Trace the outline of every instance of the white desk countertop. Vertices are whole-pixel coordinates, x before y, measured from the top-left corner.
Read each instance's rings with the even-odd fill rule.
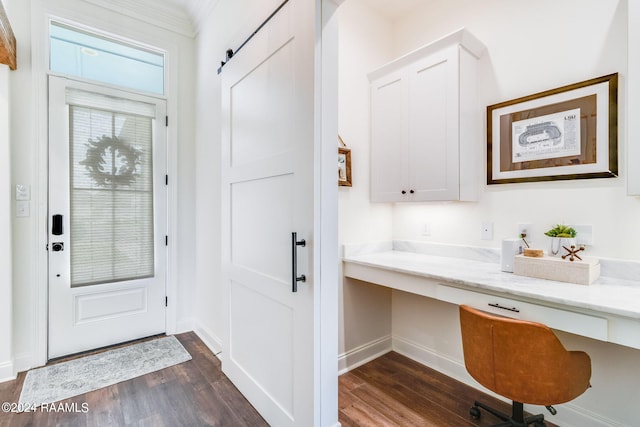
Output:
[[[347,255],[342,259],[345,263],[363,266],[421,277],[441,282],[446,285],[493,294],[518,297],[532,302],[547,303],[636,319],[640,319],[640,280],[636,281],[602,276],[589,286],[527,277],[501,271],[499,263],[489,262],[395,250],[386,250],[378,252]]]

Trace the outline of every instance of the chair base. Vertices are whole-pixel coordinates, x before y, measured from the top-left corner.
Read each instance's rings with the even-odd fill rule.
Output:
[[[527,427],[532,424],[536,427],[545,427],[544,418],[543,414],[536,415],[524,418],[523,403],[519,402],[513,401],[513,411],[511,416],[508,415],[480,402],[475,401],[473,406],[470,410],[470,414],[472,418],[476,419],[480,418],[480,408],[492,414],[504,422],[497,424],[491,427]]]

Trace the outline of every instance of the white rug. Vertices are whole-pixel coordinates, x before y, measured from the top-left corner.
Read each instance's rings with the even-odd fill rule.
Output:
[[[31,408],[65,399],[121,382],[155,371],[190,360],[191,356],[174,336],[170,336],[139,343],[68,361],[32,370],[27,373],[20,396],[18,407]]]

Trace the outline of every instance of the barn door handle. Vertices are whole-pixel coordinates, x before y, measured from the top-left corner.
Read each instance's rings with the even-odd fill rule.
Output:
[[[297,292],[297,284],[299,281],[304,282],[306,281],[306,277],[304,274],[299,276],[297,274],[297,246],[305,247],[307,242],[303,239],[299,241],[297,239],[297,232],[292,232],[291,244],[292,250],[292,292]]]

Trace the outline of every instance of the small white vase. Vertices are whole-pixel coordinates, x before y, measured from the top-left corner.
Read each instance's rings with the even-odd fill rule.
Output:
[[[567,248],[571,248],[571,246],[576,246],[576,238],[568,238],[550,237],[550,245],[549,249],[547,253],[550,256],[560,257],[568,252],[563,248],[563,246]]]

